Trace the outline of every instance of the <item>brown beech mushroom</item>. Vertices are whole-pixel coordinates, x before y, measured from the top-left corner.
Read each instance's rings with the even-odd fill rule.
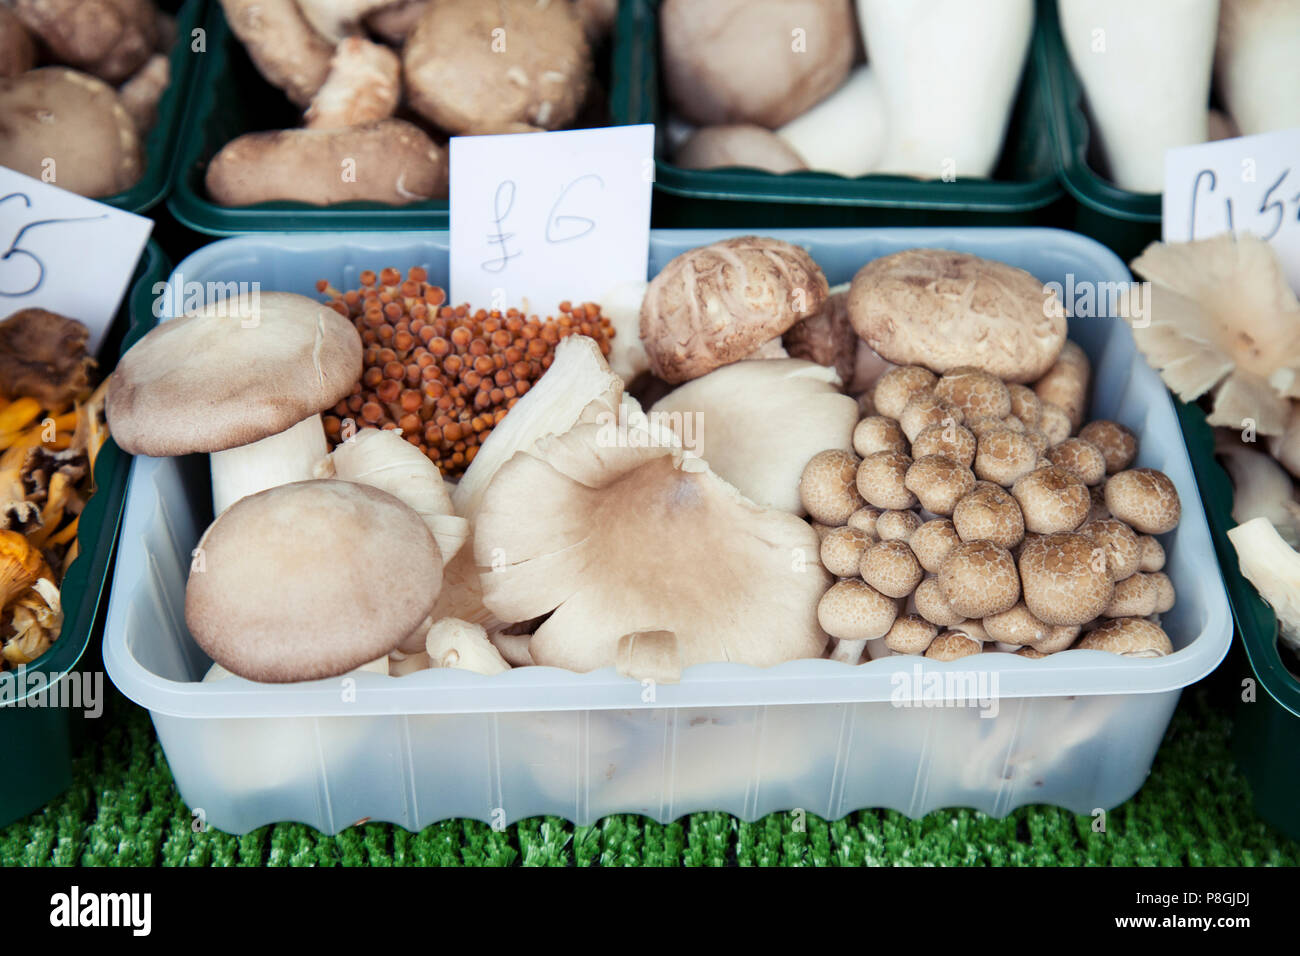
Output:
[[[803,249],[779,240],[747,235],[692,249],[673,258],[650,283],[642,303],[640,331],[655,376],[674,384],[701,376],[719,366],[742,360],[770,341],[778,338],[797,322],[820,311],[830,290],[820,268]]]
[[[1017,480],[1010,491],[1021,507],[1027,531],[1039,534],[1047,534],[1075,530],[1086,520],[1091,508],[1091,497],[1087,487],[1075,475],[1056,466],[1047,466],[1035,470]]]
[[[924,429],[938,425],[946,427],[963,425],[964,417],[959,408],[931,393],[912,396],[899,417],[899,424],[908,440],[913,441]]]
[[[883,541],[910,541],[911,536],[921,527],[922,519],[912,510],[888,510],[881,513],[876,520],[875,529],[878,538]]]
[[[1040,409],[1040,414],[1038,430],[1046,436],[1050,447],[1063,441],[1070,436],[1073,429],[1069,415],[1064,409],[1049,402],[1042,402]]]
[[[661,68],[669,99],[682,116],[696,125],[752,123],[772,129],[785,125],[836,90],[848,75],[856,47],[856,32],[850,0],[712,0],[707,4],[686,0],[665,0],[658,13],[662,53]]]
[[[884,540],[870,545],[861,556],[860,570],[863,580],[882,594],[891,598],[904,598],[913,592],[923,576],[921,567],[908,543],[897,540]]]
[[[1024,539],[1025,528],[1024,519],[1018,502],[1007,492],[997,485],[987,482],[980,482],[972,491],[957,502],[952,514],[953,530],[961,541],[987,540],[1007,549],[1015,548]]]
[[[975,488],[976,480],[970,469],[944,456],[931,455],[914,459],[906,472],[904,486],[916,496],[921,507],[927,511],[940,516],[951,515],[957,503]]]
[[[906,474],[913,461],[908,456],[898,452],[881,451],[862,459],[857,472],[857,490],[864,500],[874,507],[890,510],[900,510],[912,508],[916,503],[916,496],[905,486]]]
[[[926,620],[940,627],[949,627],[961,623],[967,617],[950,605],[941,587],[937,576],[927,576],[917,586],[912,596],[912,604],[919,615]]]
[[[1076,641],[1082,629],[1079,625],[1055,625],[1048,628],[1048,635],[1032,643],[1032,649],[1046,656],[1069,649]]]
[[[1038,450],[1028,436],[1006,427],[993,427],[977,438],[977,449],[973,465],[975,475],[982,480],[1010,488],[1021,478],[1034,470],[1038,461]]]
[[[1174,529],[1180,520],[1181,508],[1179,497],[1173,482],[1163,473],[1151,468],[1139,468],[1119,472],[1107,479],[1104,489],[1106,506],[1114,517],[1126,523],[1139,532],[1145,534],[1162,534]]]
[[[580,20],[570,4],[561,2],[539,3],[534,0],[500,0],[486,4],[476,0],[438,0],[427,7],[402,49],[407,94],[412,107],[427,119],[456,136],[487,126],[521,121],[547,130],[561,129],[575,118],[586,97],[592,68],[590,48]]]
[[[1089,360],[1081,348],[1075,342],[1065,341],[1056,362],[1034,385],[1034,391],[1042,403],[1049,403],[1065,412],[1069,420],[1072,432],[1080,427],[1086,412],[1089,383],[1091,373]]]
[[[327,444],[319,412],[346,398],[362,374],[362,339],[348,319],[312,299],[290,293],[263,293],[255,301],[223,300],[156,326],[123,355],[107,389],[106,414],[114,439],[127,453],[157,456],[210,453],[214,512],[218,515],[237,500],[270,487],[311,478],[318,462],[327,454]]]
[[[709,169],[735,167],[755,168],[778,174],[807,168],[803,160],[783,139],[767,128],[750,124],[707,126],[696,130],[674,153],[674,161],[678,166],[688,169]]]
[[[239,206],[281,199],[322,206],[354,201],[370,201],[402,206],[447,195],[448,165],[445,152],[419,128],[403,120],[387,119],[375,123],[346,129],[293,129],[248,133],[226,144],[210,161],[205,178],[208,195],[220,205]]]
[[[788,513],[758,507],[709,470],[702,460],[684,457],[680,449],[628,441],[628,447],[603,447],[601,425],[592,423],[540,439],[530,450],[513,455],[492,477],[474,517],[473,546],[486,608],[502,621],[519,622],[550,614],[535,630],[528,649],[536,664],[585,671],[615,665],[639,677],[642,663],[660,670],[669,643],[681,668],[710,661],[729,661],[764,667],[793,659],[820,656],[826,641],[815,611],[831,579],[816,560],[820,541],[807,523]],[[620,644],[625,635],[656,631],[672,635],[645,642],[645,661],[621,655]]]
[[[884,639],[889,650],[897,654],[912,655],[919,655],[925,652],[939,632],[939,627],[916,614],[906,614],[897,617]]]
[[[989,636],[998,643],[1012,645],[1030,645],[1047,639],[1052,636],[1054,628],[1035,617],[1022,600],[1007,610],[984,618],[981,623]],[[1077,635],[1077,629],[1071,639]]]
[[[1137,448],[1137,439],[1132,430],[1117,422],[1105,420],[1097,420],[1084,425],[1079,432],[1079,438],[1089,442],[1098,448],[1104,457],[1106,474],[1114,474],[1130,467],[1136,458]]]
[[[952,521],[946,518],[938,518],[924,523],[909,537],[908,542],[922,568],[930,574],[937,574],[944,559],[948,554],[961,540]]]
[[[9,6],[0,2],[0,78],[16,76],[32,68],[35,62],[35,48],[30,35],[22,23]]]
[[[819,555],[822,565],[832,574],[839,578],[855,576],[859,574],[860,563],[863,555],[873,542],[872,535],[846,525],[828,529],[822,538]]]
[[[894,367],[883,373],[875,383],[872,398],[877,414],[898,420],[912,399],[925,394],[932,394],[938,378],[926,368],[918,365]]]
[[[814,521],[833,527],[844,524],[867,503],[858,492],[856,481],[860,463],[858,458],[850,452],[837,449],[827,449],[813,456],[804,468],[799,481],[800,503]]]
[[[969,656],[981,653],[983,649],[983,642],[962,630],[945,630],[936,636],[923,655],[930,659],[942,661],[953,661]]]
[[[1146,575],[1152,582],[1155,592],[1155,599],[1154,614],[1163,614],[1172,609],[1176,600],[1176,593],[1171,580],[1167,575],[1161,572],[1154,572]]]
[[[998,378],[978,368],[961,366],[944,372],[935,386],[935,395],[960,408],[966,420],[987,416],[1001,419],[1011,414],[1011,399],[1007,386]]]
[[[1027,539],[1020,551],[1019,570],[1025,604],[1035,617],[1049,625],[1083,625],[1096,619],[1110,603],[1114,590],[1112,572],[1104,551],[1087,535],[1071,533],[1052,533]]]
[[[341,675],[388,654],[429,615],[442,585],[442,563],[435,539],[416,514],[391,495],[368,486],[345,481],[315,480],[282,485],[243,499],[218,517],[199,540],[198,551],[205,559],[191,570],[186,590],[185,620],[196,642],[218,664],[240,677],[263,682],[306,681]]]
[[[1139,570],[1150,573],[1161,571],[1164,567],[1166,558],[1164,548],[1158,540],[1150,535],[1140,535],[1139,539],[1140,549]]]
[[[343,39],[335,49],[326,79],[314,96],[305,114],[305,129],[339,129],[364,125],[386,119],[395,113],[401,95],[400,60],[391,49],[358,36]]]
[[[155,8],[149,0],[13,0],[13,12],[58,62],[95,76],[111,84],[120,83],[137,70],[153,52],[156,33]]]
[[[943,560],[938,576],[939,585],[948,604],[954,611],[969,619],[978,619],[1010,609],[1020,599],[1020,581],[1017,575],[1015,562],[1008,550],[988,541],[959,542]]]
[[[965,467],[970,468],[974,461],[977,449],[976,439],[973,433],[965,427],[954,422],[928,426],[918,433],[912,443],[911,454],[917,458],[933,455],[941,455],[950,459]]]
[[[138,182],[143,171],[143,154],[135,126],[114,89],[95,77],[64,67],[53,66],[32,70],[11,79],[0,79],[0,165],[91,198],[107,196],[123,191]]]
[[[876,259],[858,271],[849,292],[849,316],[860,337],[883,358],[900,365],[919,364],[940,372],[961,367],[976,367],[1004,381],[1024,383],[1038,380],[1056,361],[1065,341],[1066,321],[1053,292],[1024,270],[968,254],[932,249],[912,249]]]
[[[1155,613],[1158,597],[1157,586],[1150,576],[1139,572],[1116,582],[1112,599],[1101,615],[1108,618],[1135,617],[1146,617]]]
[[[1174,649],[1167,635],[1158,625],[1140,618],[1127,617],[1110,621],[1084,635],[1075,646],[1079,649],[1101,650],[1131,658],[1157,658],[1172,654]]]
[[[1027,386],[1019,383],[1013,383],[1007,386],[1011,405],[1010,414],[1023,423],[1027,430],[1037,429],[1041,414],[1041,402],[1035,392]]]
[[[896,420],[879,415],[863,417],[854,428],[852,436],[853,449],[859,456],[865,457],[880,451],[887,451],[908,454],[908,442]]]
[[[884,637],[890,629],[897,615],[897,602],[865,583],[854,578],[838,582],[826,591],[817,605],[817,618],[820,628],[836,640],[831,653],[831,659],[854,665],[858,664],[868,641]]]
[[[853,512],[847,520],[847,526],[862,531],[874,539],[877,535],[876,530],[877,521],[883,514],[880,509],[864,506]],[[853,488],[856,493],[856,469],[855,467],[853,483]]]
[[[668,421],[685,421],[694,415],[703,424],[701,446],[690,450],[707,460],[712,470],[757,504],[803,514],[798,486],[803,464],[822,449],[849,448],[857,416],[856,401],[838,391],[834,370],[799,359],[774,359],[762,361],[745,361],[726,365],[677,387],[652,407],[650,417],[665,416]]]
[[[232,31],[244,46],[255,67],[270,84],[282,90],[292,103],[301,108],[306,107],[328,76],[334,44],[321,36],[310,26],[294,0],[220,0]]]
[[[1065,440],[1047,449],[1045,455],[1049,462],[1072,473],[1087,486],[1099,485],[1105,478],[1107,471],[1107,462],[1101,450],[1093,443],[1081,437],[1073,437]]]
[[[1113,519],[1088,520],[1078,529],[1078,533],[1089,536],[1105,553],[1111,569],[1113,578],[1117,582],[1126,579],[1138,571],[1141,557],[1141,546],[1137,535],[1130,527],[1121,521]]]

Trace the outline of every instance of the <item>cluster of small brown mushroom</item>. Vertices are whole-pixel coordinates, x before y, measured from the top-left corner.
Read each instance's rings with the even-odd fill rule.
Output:
[[[329,307],[352,321],[365,347],[363,374],[350,395],[337,403],[322,420],[332,448],[345,439],[344,422],[350,419],[356,427],[400,428],[404,438],[434,462],[445,477],[458,477],[473,459],[485,438],[550,366],[559,340],[574,334],[590,336],[607,356],[614,331],[597,304],[560,303],[559,315],[542,320],[513,308],[503,312],[446,305],[446,291],[428,282],[427,270],[414,266],[404,280],[398,269],[364,270],[359,277],[361,288],[340,292],[321,279],[317,290],[330,296]]]
[[[837,578],[817,607],[820,625],[835,641],[831,657],[851,664],[892,654],[909,654],[949,661],[991,649],[1039,658],[1071,648],[1093,648],[1133,657],[1164,657],[1173,648],[1158,619],[1175,604],[1159,535],[1175,529],[1182,511],[1171,479],[1157,470],[1133,467],[1139,446],[1133,432],[1118,422],[1099,420],[1081,426],[1091,369],[1080,347],[1067,341],[1055,366],[1035,385],[1009,384],[978,368],[955,368],[939,376],[920,366],[898,366],[885,373],[861,403],[866,413],[853,432],[853,450],[823,450],[808,462],[800,482],[801,499],[821,537],[821,561]]]

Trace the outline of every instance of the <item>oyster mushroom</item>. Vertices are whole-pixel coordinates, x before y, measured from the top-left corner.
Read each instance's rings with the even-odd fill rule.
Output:
[[[667,416],[671,423],[693,416],[703,424],[701,445],[690,450],[708,461],[712,470],[757,504],[803,515],[798,486],[804,463],[824,449],[850,448],[858,416],[856,401],[840,392],[834,370],[798,359],[746,360],[721,367],[675,389],[651,408],[650,416]]]
[[[1212,391],[1213,403],[1208,423],[1240,429],[1248,418],[1260,435],[1279,435],[1286,429],[1290,398],[1300,397],[1300,303],[1290,287],[1275,250],[1266,242],[1250,234],[1227,234],[1187,243],[1153,243],[1131,264],[1134,271],[1152,283],[1148,313],[1140,322],[1129,316],[1137,346],[1169,387],[1186,403]]]
[[[491,675],[510,670],[510,666],[491,642],[482,626],[452,618],[445,618],[433,624],[426,636],[426,651],[432,667],[463,669],[486,675]]]
[[[634,677],[651,670],[661,680],[666,643],[674,643],[680,668],[711,661],[733,661],[762,667],[797,658],[819,657],[827,639],[817,623],[816,608],[831,579],[816,559],[820,545],[815,530],[794,515],[756,506],[697,460],[670,446],[600,447],[600,426],[589,424],[540,440],[530,452],[516,455],[495,473],[475,517],[474,555],[482,569],[483,604],[503,621],[522,621],[553,612],[535,631],[528,648],[535,663],[583,671],[616,665]],[[645,660],[623,658],[619,644],[626,635],[665,630],[673,636],[647,642]]]

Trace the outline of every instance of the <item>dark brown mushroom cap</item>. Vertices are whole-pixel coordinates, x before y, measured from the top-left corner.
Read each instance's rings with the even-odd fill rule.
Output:
[[[107,390],[106,413],[115,441],[127,452],[158,457],[213,452],[249,444],[283,431],[345,398],[362,374],[362,343],[350,320],[310,298],[288,293],[262,293],[255,299],[219,302],[154,328],[122,357]]]
[[[336,480],[313,480],[282,485],[242,499],[217,518],[198,543],[199,555],[187,583],[185,617],[194,639],[213,660],[239,676],[265,683],[313,680],[343,674],[392,651],[431,612],[442,585],[442,560],[432,534],[414,510],[387,493],[363,484]]]

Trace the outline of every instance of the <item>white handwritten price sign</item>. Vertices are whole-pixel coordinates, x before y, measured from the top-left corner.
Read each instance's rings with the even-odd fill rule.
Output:
[[[1166,173],[1163,203],[1163,236],[1166,241],[1189,241],[1229,232],[1254,234],[1274,244],[1293,288],[1300,290],[1300,128],[1172,149],[1166,152]]]
[[[642,125],[583,130],[452,138],[450,146],[450,293],[452,301],[489,309],[515,307],[538,313],[553,310],[562,300],[592,301],[621,281],[646,279],[653,166],[654,126]]]
[[[89,349],[97,350],[121,303],[153,225],[153,221],[77,195],[0,166],[0,319],[24,308],[41,308],[77,319],[90,329]]]

